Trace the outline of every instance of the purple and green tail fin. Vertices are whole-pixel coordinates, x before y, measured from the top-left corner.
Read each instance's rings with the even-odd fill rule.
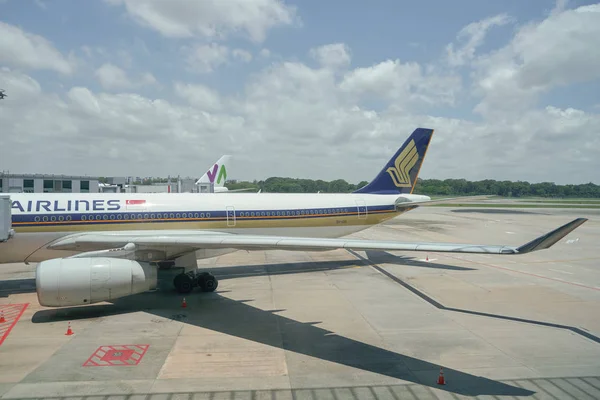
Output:
[[[354,193],[377,194],[410,194],[414,189],[422,164],[433,134],[433,129],[417,128],[398,150],[376,177],[367,185],[355,191]]]

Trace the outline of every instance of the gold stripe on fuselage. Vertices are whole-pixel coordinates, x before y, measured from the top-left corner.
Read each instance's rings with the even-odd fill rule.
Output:
[[[222,218],[218,220],[214,219],[186,218],[158,220],[154,219],[140,220],[131,220],[125,224],[122,220],[69,221],[62,224],[58,222],[48,222],[22,223],[29,226],[20,226],[20,223],[13,223],[13,229],[17,232],[65,232],[98,231],[147,230],[193,230],[261,228],[325,227],[375,225],[390,219],[407,211],[409,208],[401,210],[370,211],[365,218],[359,218],[357,214],[351,215],[325,216],[275,216],[258,219],[254,217],[242,217],[236,216],[235,223]]]

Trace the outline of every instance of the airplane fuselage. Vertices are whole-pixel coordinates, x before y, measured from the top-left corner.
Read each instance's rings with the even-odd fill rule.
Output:
[[[207,230],[221,232],[291,236],[340,237],[359,231],[392,218],[412,208],[397,209],[396,202],[416,202],[430,199],[426,196],[404,194],[386,195],[360,194],[276,194],[272,193],[256,194],[239,193],[175,194],[45,194],[11,194],[12,206],[12,226],[17,234],[7,242],[0,244],[0,263],[17,262],[39,262],[52,258],[68,256],[74,253],[46,249],[56,239],[83,232],[98,231],[156,231],[158,236],[164,230]],[[204,251],[200,257],[209,257],[225,253],[222,249],[216,252]]]

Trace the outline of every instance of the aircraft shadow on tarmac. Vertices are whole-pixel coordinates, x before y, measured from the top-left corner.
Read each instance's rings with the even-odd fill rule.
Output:
[[[352,259],[348,260],[318,261],[247,265],[242,265],[226,267],[202,267],[201,270],[212,273],[220,280],[249,277],[305,273],[310,272],[329,271],[352,268],[358,265],[367,266],[371,264],[360,259]],[[420,261],[415,257],[393,255],[384,251],[366,251],[368,261],[382,263],[459,271],[468,271],[474,269],[433,262]],[[23,293],[32,293],[36,292],[35,279],[28,278],[25,279],[0,280],[0,298]],[[179,268],[173,272],[178,273]],[[165,277],[171,280],[172,277]]]
[[[441,365],[432,363],[338,335],[334,332],[316,326],[319,322],[300,322],[277,314],[286,310],[263,310],[247,304],[253,300],[235,300],[222,296],[222,292],[206,293],[188,297],[188,309],[180,309],[180,296],[175,296],[170,291],[158,291],[119,299],[108,305],[103,304],[36,311],[31,321],[39,323],[95,318],[141,311],[164,318],[173,320],[274,347],[374,373],[467,396],[490,395],[532,396],[534,392],[518,387],[444,367],[444,373],[447,383],[444,387],[436,384]]]
[[[395,255],[385,251],[365,251],[367,258],[370,262],[378,264],[387,264],[404,265],[427,268],[457,271],[472,271],[476,269],[451,265],[430,261],[423,261],[424,256],[420,259],[402,255]]]

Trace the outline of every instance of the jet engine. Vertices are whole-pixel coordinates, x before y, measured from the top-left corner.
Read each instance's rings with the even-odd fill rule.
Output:
[[[36,272],[36,286],[38,301],[42,306],[57,307],[92,304],[104,301],[108,301],[134,294],[142,293],[156,288],[157,282],[157,268],[149,264],[126,259],[83,257],[81,258],[61,258],[44,261],[38,264]]]

